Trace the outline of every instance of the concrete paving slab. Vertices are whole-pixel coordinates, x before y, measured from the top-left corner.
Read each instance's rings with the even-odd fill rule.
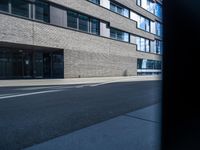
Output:
[[[88,127],[72,133],[46,142],[26,149],[27,150],[53,150],[57,149],[62,150],[160,150],[160,123],[145,120],[131,117],[123,115],[107,121]],[[149,114],[153,113],[152,109],[157,109],[158,105],[141,110],[146,113],[149,109]]]
[[[161,122],[161,104],[159,104],[161,103],[157,104],[141,109],[138,110],[127,114],[128,115],[129,115],[136,118],[140,118],[146,120],[158,122]]]

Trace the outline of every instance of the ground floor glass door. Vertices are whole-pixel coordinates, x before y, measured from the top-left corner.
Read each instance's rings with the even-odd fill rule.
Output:
[[[63,78],[64,71],[63,62],[63,51],[59,50],[51,51],[43,50],[45,51],[39,50],[20,50],[4,48],[0,48],[0,79],[4,79],[8,78],[9,79],[22,78],[26,79],[33,78]]]

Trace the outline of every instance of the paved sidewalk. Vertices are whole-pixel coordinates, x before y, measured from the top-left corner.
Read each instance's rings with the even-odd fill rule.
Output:
[[[41,144],[25,149],[26,150],[56,150],[54,149],[63,150],[160,150],[160,127],[161,125],[160,120],[161,109],[160,111],[161,104],[156,104],[130,113],[129,113],[101,123],[79,130],[64,136],[59,137]]]
[[[62,79],[43,79],[19,80],[0,80],[0,87],[4,87],[25,86],[36,86],[53,85],[64,85],[81,84],[87,84],[104,83],[120,82],[137,81],[142,81],[157,80],[161,80],[161,77],[159,76],[131,76],[127,77],[102,77],[84,78],[80,78]]]

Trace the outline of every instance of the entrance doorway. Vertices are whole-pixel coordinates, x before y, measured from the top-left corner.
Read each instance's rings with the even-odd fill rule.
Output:
[[[61,50],[20,50],[4,48],[0,48],[0,79],[17,79],[24,78],[22,79],[39,78],[63,78],[64,74],[63,55],[63,51]]]

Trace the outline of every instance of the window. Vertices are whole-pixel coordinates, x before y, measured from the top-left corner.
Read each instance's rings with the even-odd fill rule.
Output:
[[[45,2],[43,2],[39,0],[37,0],[35,4],[35,19],[40,20],[45,22],[49,22],[49,4]]]
[[[151,44],[151,49],[150,47],[151,51],[150,49],[151,53],[156,53],[156,41],[151,41],[150,46]]]
[[[100,0],[90,0],[88,1],[92,2],[96,4],[100,4]]]
[[[161,23],[157,22],[156,23],[156,35],[161,36],[162,36],[162,27]]]
[[[117,13],[122,15],[126,17],[129,17],[129,10],[125,8],[122,6],[120,6],[112,2],[110,4],[110,10]]]
[[[156,28],[156,23],[152,21],[150,23],[150,28],[151,28],[150,32],[154,34],[156,34],[156,30],[155,32]]]
[[[146,52],[150,52],[150,40],[145,39],[147,40],[145,40],[145,44],[146,48],[145,46],[146,50],[145,48]]]
[[[100,21],[97,19],[90,18],[92,19],[90,19],[91,23],[91,31],[89,31],[93,34],[99,35],[100,33]]]
[[[137,0],[137,5],[140,6],[141,6],[141,0]]]
[[[136,43],[135,43],[137,46],[137,50],[145,52],[150,52],[150,40],[144,38],[138,37],[136,37]]]
[[[68,27],[74,28],[77,29],[77,25],[78,15],[77,13],[71,11],[67,11],[67,21]]]
[[[67,11],[67,23],[68,27],[80,30],[85,32],[89,32],[93,34],[99,35],[100,33],[100,21],[97,19],[81,14],[79,14],[75,12],[71,11]]]
[[[8,12],[8,1],[10,0],[0,0],[0,11],[4,11]]]
[[[158,40],[156,40],[156,54],[162,54],[162,42]]]
[[[13,14],[25,17],[29,17],[29,3],[25,0],[14,0],[10,1],[12,2],[12,14]]]
[[[162,18],[162,8],[160,4],[156,3],[155,6],[155,15],[158,17]]]
[[[162,65],[161,61],[154,60],[144,59],[137,59],[137,69],[138,75],[148,75],[157,74],[161,74]]]
[[[89,30],[88,31],[89,27],[89,17],[82,15],[79,14],[79,30],[85,31],[88,32]]]
[[[141,17],[139,17],[138,28],[145,30],[145,18]]]
[[[145,52],[145,45],[146,43],[144,38],[140,38],[140,42],[141,48],[140,50]]]
[[[162,18],[162,6],[160,4],[156,3],[152,0],[137,0],[137,5],[143,8],[152,13],[158,17]]]
[[[137,27],[148,32],[150,32],[150,20],[141,16],[136,13],[133,12],[131,18],[132,19],[136,21],[137,23]]]
[[[114,39],[116,39],[122,41],[129,42],[129,33],[124,32],[113,28],[111,28],[110,31],[110,37]]]

